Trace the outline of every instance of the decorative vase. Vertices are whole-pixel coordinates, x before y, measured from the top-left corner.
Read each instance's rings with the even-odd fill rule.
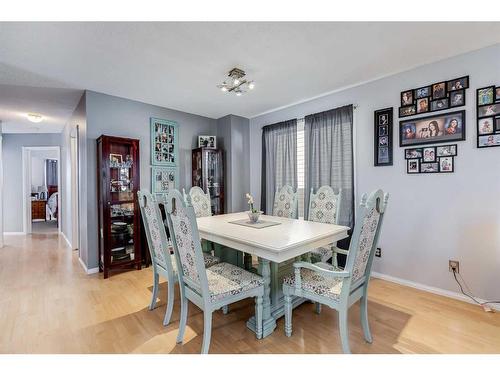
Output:
[[[259,219],[259,216],[264,212],[260,211],[255,212],[249,211],[247,211],[248,217],[249,215],[250,222],[255,223],[257,223]]]

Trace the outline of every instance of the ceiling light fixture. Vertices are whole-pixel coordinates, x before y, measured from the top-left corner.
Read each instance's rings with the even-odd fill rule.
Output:
[[[43,119],[43,118],[40,114],[32,113],[28,113],[27,116],[28,120],[34,123],[38,123],[42,121]]]
[[[217,86],[221,91],[236,94],[236,96],[240,96],[245,93],[249,90],[253,90],[255,87],[255,82],[251,81],[246,78],[246,74],[242,69],[234,68],[229,71],[227,79]]]

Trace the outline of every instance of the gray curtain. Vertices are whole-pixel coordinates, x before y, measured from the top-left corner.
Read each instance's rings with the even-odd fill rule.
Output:
[[[46,159],[45,163],[46,169],[46,186],[50,186],[52,185],[57,186],[58,182],[57,169],[57,160]]]
[[[274,195],[276,190],[287,184],[293,187],[295,191],[297,188],[297,120],[293,119],[264,127],[262,135],[262,167],[261,200],[261,210],[267,214],[271,214],[274,202]]]
[[[341,214],[339,218],[341,224],[353,228],[354,220],[354,205],[353,140],[353,105],[343,107],[306,116],[305,121],[305,178],[304,217],[308,217],[310,193],[311,187],[315,190],[324,185],[331,186],[334,190],[342,188],[342,201]]]

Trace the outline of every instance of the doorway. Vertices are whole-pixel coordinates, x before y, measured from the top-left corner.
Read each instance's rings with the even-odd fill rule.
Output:
[[[49,147],[23,147],[22,151],[23,159],[23,231],[27,234],[33,233],[40,234],[56,234],[60,232],[61,228],[61,202],[60,193],[61,187],[60,164],[60,146],[51,146]]]

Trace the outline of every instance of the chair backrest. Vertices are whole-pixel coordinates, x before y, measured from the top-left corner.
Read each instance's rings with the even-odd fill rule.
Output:
[[[315,195],[312,188],[310,194],[308,220],[310,221],[333,224],[338,224],[339,218],[339,213],[341,205],[341,190],[340,188],[337,194],[330,186],[320,186]]]
[[[146,232],[146,236],[151,257],[154,267],[158,266],[164,269],[168,272],[173,272],[171,255],[169,249],[166,232],[156,197],[144,190],[140,190],[137,194],[142,218]]]
[[[199,293],[205,298],[209,298],[208,283],[200,241],[196,218],[193,207],[191,205],[189,194],[185,200],[177,189],[170,189],[166,199],[166,204],[165,206],[168,226],[174,248],[174,252],[177,263],[177,267],[180,281]]]
[[[189,191],[189,195],[191,198],[191,203],[195,213],[196,217],[203,217],[212,216],[211,205],[211,200],[209,192],[205,193],[199,186],[193,186]],[[183,196],[185,200],[187,196],[183,188]]]
[[[351,241],[345,269],[351,273],[351,275],[348,282],[344,283],[347,288],[351,291],[358,288],[369,281],[373,258],[377,244],[383,219],[389,196],[387,192],[385,195],[381,189],[371,192],[370,195],[363,194],[358,212],[355,226]]]
[[[298,201],[297,192],[294,192],[292,187],[289,185],[285,185],[275,192],[273,208],[273,216],[283,217],[290,218],[298,218]]]

